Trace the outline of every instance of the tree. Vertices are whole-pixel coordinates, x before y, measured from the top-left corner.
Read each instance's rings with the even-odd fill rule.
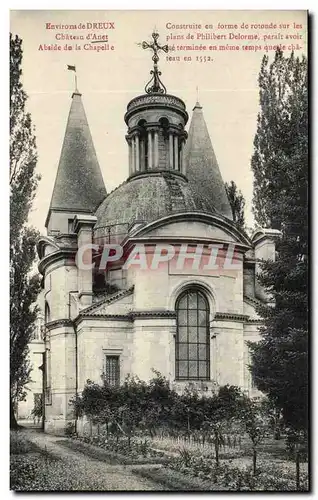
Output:
[[[244,396],[241,398],[240,418],[239,419],[252,444],[253,456],[253,475],[256,475],[257,469],[257,448],[258,446],[268,433],[270,429],[270,415],[268,411],[268,403],[266,400],[262,401],[256,401]]]
[[[245,231],[245,215],[244,217],[245,200],[242,193],[238,188],[235,182],[231,181],[230,183],[225,183],[225,187],[231,208],[233,217],[233,220],[235,224],[240,230]]]
[[[281,229],[281,237],[277,240],[275,261],[264,261],[261,265],[261,272],[258,278],[260,282],[272,296],[274,305],[262,305],[257,309],[264,319],[264,326],[261,330],[261,341],[250,345],[252,356],[251,370],[258,388],[267,394],[277,407],[282,409],[284,419],[286,424],[296,429],[305,429],[308,422],[308,322],[307,281],[308,228],[307,205],[308,177],[308,107],[307,84],[307,62],[305,58],[300,59],[292,54],[286,58],[279,49],[271,65],[266,55],[263,60],[259,77],[260,91],[260,110],[252,160],[252,167],[254,174],[254,212],[256,220],[259,224]]]
[[[287,213],[291,216],[297,210],[296,218],[301,217],[307,210],[308,130],[308,99],[307,76],[307,59],[303,56],[301,60],[292,53],[289,57],[284,57],[282,50],[277,50],[273,62],[269,63],[269,57],[264,55],[259,75],[260,99],[260,110],[257,121],[257,130],[254,140],[254,151],[251,161],[251,166],[254,174],[253,211],[257,223],[262,227],[281,228],[285,221]],[[291,204],[295,195],[293,212]],[[295,185],[295,181],[301,182]]]
[[[23,89],[21,81],[22,70],[21,68],[23,52],[22,47],[22,41],[16,34],[15,38],[10,33],[10,397],[10,424],[11,428],[17,427],[14,412],[14,404],[25,397],[24,387],[30,378],[30,366],[28,360],[28,344],[32,336],[38,311],[34,304],[40,289],[40,281],[38,276],[31,276],[31,271],[36,255],[35,245],[38,234],[35,229],[27,226],[28,217],[35,194],[39,178],[35,172],[37,158],[35,138],[30,115],[26,110],[27,95]]]

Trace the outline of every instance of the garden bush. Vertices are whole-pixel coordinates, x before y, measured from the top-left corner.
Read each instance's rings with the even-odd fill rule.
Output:
[[[137,437],[133,437],[129,442],[126,437],[112,436],[108,436],[104,434],[100,434],[99,436],[94,436],[90,437],[86,436],[78,438],[80,441],[97,446],[101,448],[127,457],[134,458],[138,457],[149,458],[163,457],[164,453],[151,448],[150,443],[147,439],[141,439]]]
[[[160,373],[156,372],[154,378],[147,383],[135,377],[127,377],[124,383],[118,387],[114,387],[107,384],[104,378],[102,385],[88,380],[81,395],[77,395],[73,401],[76,417],[84,416],[93,424],[101,424],[106,425],[107,431],[113,434],[117,433],[126,435],[128,439],[138,432],[146,433],[151,436],[156,435],[157,429],[165,427],[166,432],[182,434],[186,437],[199,431],[204,442],[206,435],[214,434],[214,426],[222,420],[222,425],[231,421],[238,415],[243,397],[239,389],[233,386],[220,387],[218,393],[211,396],[201,396],[196,390],[187,388],[182,395],[171,389],[167,380]]]
[[[232,465],[230,460],[216,465],[214,457],[200,456],[193,454],[186,453],[182,450],[179,457],[171,461],[170,466],[173,469],[188,475],[199,478],[205,481],[210,481],[222,489],[226,488],[229,491],[296,491],[296,481],[291,476],[290,471],[284,472],[271,464],[266,463],[262,463],[255,476],[252,466],[237,467]],[[304,491],[308,491],[308,474],[303,473],[300,482],[299,490]]]

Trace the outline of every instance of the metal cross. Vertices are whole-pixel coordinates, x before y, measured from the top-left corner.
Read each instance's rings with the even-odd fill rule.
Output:
[[[154,53],[152,57],[155,66],[156,66],[159,60],[158,52],[161,50],[165,52],[166,54],[168,51],[168,45],[160,46],[157,41],[159,37],[159,34],[155,31],[152,33],[153,43],[149,43],[145,41],[142,42],[141,45],[143,49],[147,49],[150,48]]]
[[[145,91],[148,93],[166,93],[166,89],[161,80],[160,79],[161,73],[158,69],[158,65],[157,64],[159,60],[158,52],[161,50],[166,53],[168,52],[168,45],[160,46],[157,41],[159,36],[155,29],[152,34],[153,42],[151,43],[144,41],[138,44],[142,46],[143,49],[147,49],[150,48],[153,52],[152,59],[154,63],[154,68],[149,72],[152,76],[151,80],[146,84]]]

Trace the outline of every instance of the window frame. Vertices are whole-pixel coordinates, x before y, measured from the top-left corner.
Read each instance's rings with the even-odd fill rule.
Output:
[[[116,352],[104,352],[104,377],[107,384],[113,387],[117,387],[120,386],[121,366],[120,360],[121,362],[120,354],[117,350]],[[111,381],[107,379],[108,372],[107,368],[108,366],[107,364],[109,359],[117,359],[117,373],[115,376],[115,384],[111,383]]]
[[[210,308],[208,299],[205,293],[199,287],[190,287],[179,294],[175,304],[176,316],[175,359],[175,379],[179,381],[186,381],[190,380],[201,381],[207,381],[211,380],[210,337],[210,330],[209,326],[210,314]],[[190,294],[196,294],[196,308],[190,307],[189,300]],[[186,375],[180,375],[180,361],[186,365]],[[186,319],[185,324],[180,323],[180,311],[186,311],[185,315]],[[200,341],[200,330],[203,327],[205,331],[205,342]],[[186,333],[186,341],[180,341],[180,328],[184,329],[182,333]],[[185,347],[188,355],[180,357],[181,346]],[[205,360],[200,354],[200,346],[205,346]],[[190,341],[190,333],[192,336],[196,329],[196,341]],[[202,374],[200,363],[205,363],[205,375]],[[189,311],[195,312],[196,320],[194,322],[194,315],[191,313],[191,322],[189,322]],[[201,310],[205,312],[203,323],[200,319],[200,314]],[[204,308],[200,307],[199,297],[204,300]],[[186,299],[186,307],[180,307],[180,302]],[[196,351],[196,355],[190,353],[191,346],[195,346],[191,350]],[[196,376],[190,370],[196,366]],[[191,361],[196,364],[191,366]]]

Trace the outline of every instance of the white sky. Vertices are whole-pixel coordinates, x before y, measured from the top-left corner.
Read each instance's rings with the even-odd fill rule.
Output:
[[[166,42],[166,36],[173,31],[167,29],[166,23],[186,24],[195,23],[207,24],[252,22],[303,23],[302,36],[306,40],[306,11],[76,11],[11,11],[11,32],[23,38],[23,79],[24,87],[29,96],[28,105],[36,131],[39,160],[37,170],[42,175],[30,220],[41,232],[45,232],[44,224],[49,205],[56,173],[74,86],[74,73],[66,70],[66,64],[77,65],[78,83],[107,191],[111,191],[128,176],[128,153],[125,139],[126,127],[123,117],[129,100],[142,93],[151,68],[151,53],[142,49],[136,43],[149,39],[154,27],[160,32],[160,43],[193,43],[192,41]],[[251,226],[252,173],[250,167],[258,108],[258,74],[264,50],[256,52],[233,52],[191,53],[191,55],[211,55],[214,62],[167,62],[162,54],[159,64],[168,93],[176,95],[185,101],[190,118],[196,99],[196,87],[199,87],[199,98],[224,181],[234,180],[245,195],[247,223]],[[60,24],[73,24],[110,21],[115,22],[115,30],[109,30],[109,42],[115,45],[115,51],[38,51],[39,44],[57,43],[54,38],[57,33],[88,34],[91,30],[46,30],[45,23]],[[173,30],[178,34],[187,34],[190,30]],[[224,42],[238,45],[246,42],[239,41]],[[252,31],[263,35],[266,30]],[[275,35],[283,30],[271,30]],[[217,42],[201,41],[207,45]],[[98,34],[107,33],[99,30]]]

